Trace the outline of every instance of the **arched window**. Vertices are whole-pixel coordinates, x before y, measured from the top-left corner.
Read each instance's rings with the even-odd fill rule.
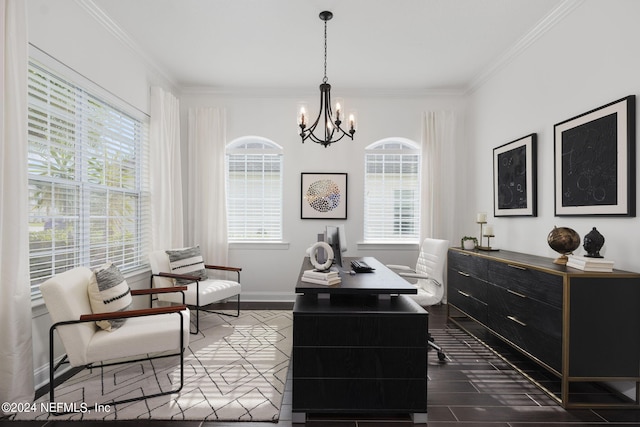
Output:
[[[420,234],[420,147],[414,142],[404,138],[389,138],[375,142],[365,149],[365,181],[364,218],[364,240],[370,242],[394,241],[399,242],[418,242]]]
[[[237,138],[226,146],[226,178],[228,227],[228,241],[282,241],[282,205],[283,183],[282,179],[283,151],[281,146],[265,138],[254,136]]]

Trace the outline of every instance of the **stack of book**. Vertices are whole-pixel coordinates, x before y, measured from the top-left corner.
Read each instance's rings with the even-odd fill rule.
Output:
[[[583,256],[569,255],[568,258],[567,266],[585,271],[600,272],[613,272],[614,261],[601,258],[595,258]]]
[[[305,270],[301,278],[301,281],[316,284],[329,286],[341,283],[341,279],[337,269],[325,270],[320,270],[314,269],[312,270]]]

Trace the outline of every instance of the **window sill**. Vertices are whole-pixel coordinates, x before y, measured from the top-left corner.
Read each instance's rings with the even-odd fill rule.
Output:
[[[357,242],[357,250],[368,251],[382,250],[387,251],[398,251],[419,250],[419,242]]]
[[[278,242],[274,241],[248,241],[244,242],[229,242],[229,250],[288,250],[291,243],[283,241]]]

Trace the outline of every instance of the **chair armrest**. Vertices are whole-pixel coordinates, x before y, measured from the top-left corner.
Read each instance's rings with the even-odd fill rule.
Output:
[[[160,277],[176,279],[182,279],[189,280],[195,282],[199,281],[201,280],[199,276],[195,276],[183,274],[179,274],[160,272],[161,273],[152,274],[152,278],[155,276]]]
[[[410,266],[400,265],[396,265],[390,264],[392,265],[386,265],[389,269],[396,270],[406,271],[410,271],[414,272],[415,270],[409,267]]]
[[[188,286],[176,286],[174,287],[157,288],[143,289],[139,289],[131,290],[131,295],[135,296],[138,295],[144,295],[164,293],[181,292],[188,290]]]
[[[240,283],[240,273],[242,270],[242,268],[236,267],[223,266],[209,265],[205,265],[206,270],[207,269],[211,269],[223,271],[236,272],[237,274],[237,282]]]
[[[400,272],[399,275],[403,277],[406,277],[418,279],[430,279],[430,276],[424,274],[412,272]]]
[[[402,272],[398,274],[401,275],[399,276],[417,279],[421,279],[430,280],[436,284],[438,286],[442,286],[442,284],[428,275],[424,274],[416,273],[406,273]]]
[[[111,312],[95,314],[86,314],[80,316],[79,322],[87,322],[105,320],[110,320],[124,318],[129,318],[138,317],[161,314],[173,313],[185,310],[188,307],[185,305],[178,305],[174,306],[160,307],[125,311]]]
[[[214,269],[218,270],[231,271],[238,272],[242,271],[242,268],[236,267],[223,266],[209,265],[205,265],[205,268],[208,269]]]

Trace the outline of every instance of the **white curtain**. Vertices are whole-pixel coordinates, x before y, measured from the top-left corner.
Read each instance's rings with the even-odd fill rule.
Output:
[[[27,130],[27,76],[28,54],[25,2],[21,0],[0,0],[0,88],[3,100],[0,106],[0,338],[0,402],[28,402],[34,399],[34,380],[32,338],[32,314],[30,298],[27,165],[28,153]]]
[[[430,111],[424,113],[423,122],[422,151],[422,162],[423,184],[421,190],[421,210],[422,214],[421,235],[421,242],[424,238],[429,237],[449,240],[450,244],[454,244],[453,220],[454,216],[455,172],[455,136],[456,116],[454,112],[448,111]]]
[[[216,108],[190,108],[188,118],[188,137],[189,165],[187,238],[190,245],[200,245],[202,253],[206,263],[218,265],[227,265],[228,261],[227,223],[226,206],[225,173],[226,118],[224,109]]]
[[[150,175],[152,230],[152,246],[154,250],[180,248],[184,246],[183,198],[182,185],[180,134],[180,120],[179,101],[175,96],[159,87],[152,87],[150,101],[151,105],[150,130]]]

